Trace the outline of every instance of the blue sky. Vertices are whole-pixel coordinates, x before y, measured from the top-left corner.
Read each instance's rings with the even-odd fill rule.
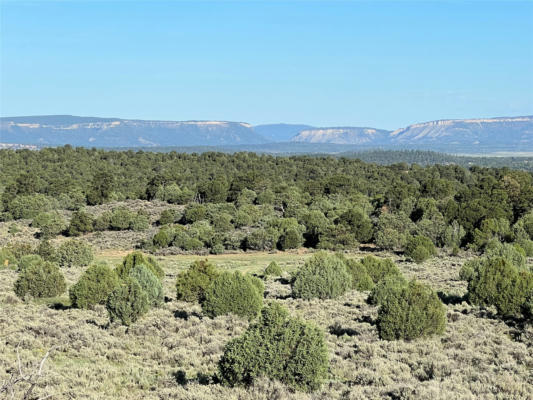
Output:
[[[1,116],[63,114],[170,120],[214,119],[263,123],[305,123],[318,126],[368,126],[391,129],[434,119],[521,115],[533,115],[533,2],[416,2],[300,1],[196,2],[12,1],[1,0],[1,28],[0,112]]]

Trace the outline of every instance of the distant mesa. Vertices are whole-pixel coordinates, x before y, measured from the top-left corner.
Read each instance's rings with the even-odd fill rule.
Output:
[[[133,120],[110,118],[81,117],[65,115],[56,116],[6,117],[0,119],[0,136],[2,142],[25,144],[56,145],[70,144],[74,146],[103,147],[189,146],[206,145],[256,144],[268,142],[264,138],[255,132],[250,124],[238,122],[220,121],[167,121]]]
[[[382,144],[386,143],[390,131],[372,128],[352,127],[335,127],[331,128],[317,128],[304,130],[292,138],[292,142],[325,143],[348,144]]]
[[[283,148],[282,144],[291,149],[300,146],[312,146],[319,151],[321,145],[333,146],[336,151],[343,151],[343,146],[366,148],[425,149],[451,152],[502,151],[533,152],[533,116],[507,117],[433,121],[415,124],[392,131],[370,127],[314,127],[302,124],[269,124],[253,126],[243,122],[217,121],[167,121],[85,117],[66,115],[45,115],[47,116],[0,117],[0,141],[4,147],[25,146],[54,146],[68,144],[75,146],[96,147],[144,147],[231,146],[249,149],[251,145],[258,150],[277,144],[277,148]]]

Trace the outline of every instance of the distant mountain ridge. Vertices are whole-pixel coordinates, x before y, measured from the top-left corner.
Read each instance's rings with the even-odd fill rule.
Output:
[[[89,147],[132,147],[235,146],[258,146],[275,144],[279,147],[287,146],[293,149],[304,144],[344,146],[367,148],[426,149],[450,152],[463,152],[514,151],[533,152],[533,116],[436,120],[414,124],[392,131],[368,127],[316,127],[300,124],[268,124],[255,126],[242,122],[218,121],[168,121],[86,117],[63,115],[48,115],[50,116],[0,117],[0,143],[25,145],[54,146],[67,144]]]
[[[103,118],[68,116],[5,117],[0,119],[0,141],[6,143],[50,145],[57,145],[70,144],[76,146],[105,147],[128,146],[170,146],[175,145],[188,146],[203,145],[258,144],[268,142],[263,137],[254,132],[250,124],[240,122],[218,121],[167,121],[133,120],[114,118]]]

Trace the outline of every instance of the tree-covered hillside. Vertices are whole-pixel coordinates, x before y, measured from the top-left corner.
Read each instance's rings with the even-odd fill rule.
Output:
[[[500,168],[461,167],[456,165],[410,166],[404,163],[385,166],[365,163],[356,159],[306,156],[280,157],[250,153],[225,154],[221,153],[190,154],[92,150],[67,147],[37,150],[0,151],[2,191],[2,219],[37,218],[36,226],[42,225],[44,230],[60,233],[62,226],[47,227],[58,218],[48,215],[54,209],[78,210],[87,205],[96,205],[124,199],[160,200],[185,206],[184,212],[164,216],[160,222],[161,229],[151,243],[142,243],[146,248],[175,247],[190,251],[206,248],[213,252],[240,249],[250,250],[287,249],[302,246],[329,249],[350,249],[361,243],[369,243],[385,249],[405,249],[410,238],[418,235],[429,239],[435,246],[484,248],[495,236],[504,241],[530,240],[529,213],[533,203],[533,175],[529,172]],[[76,232],[76,223],[84,225],[82,232],[110,229],[139,229],[147,223],[143,216],[118,210],[116,215],[105,215],[106,221],[86,221],[82,211],[71,221],[69,231]]]

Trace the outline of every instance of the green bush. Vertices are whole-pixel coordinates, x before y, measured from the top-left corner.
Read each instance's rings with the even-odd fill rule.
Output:
[[[14,285],[14,291],[18,297],[23,298],[28,295],[38,298],[53,297],[61,295],[66,289],[66,283],[63,275],[57,265],[51,262],[43,261],[41,262],[32,264],[22,271],[19,276]]]
[[[273,261],[265,268],[264,273],[265,276],[281,276],[282,272],[282,271],[278,264],[274,261]]]
[[[259,320],[248,328],[246,332],[240,337],[232,340],[226,344],[223,355],[219,362],[219,372],[222,382],[231,386],[252,384],[255,379],[261,376],[266,376],[273,380],[277,380],[295,389],[310,392],[319,388],[328,373],[328,354],[323,332],[315,326],[301,320],[290,317],[286,309],[276,302],[262,310]]]
[[[304,239],[301,230],[291,227],[284,231],[279,239],[280,246],[281,250],[285,250],[298,248],[303,245]]]
[[[112,213],[110,223],[110,228],[113,230],[128,230],[136,216],[134,212],[125,207],[120,207],[112,210]]]
[[[139,211],[133,218],[130,222],[129,229],[133,230],[134,231],[142,231],[146,230],[150,228],[150,223],[148,215],[144,212],[143,211]]]
[[[205,314],[211,317],[214,317],[231,313],[251,320],[257,317],[262,307],[264,287],[262,281],[254,277],[242,274],[237,271],[233,273],[225,272],[215,278],[205,292],[205,298],[202,304],[202,308]]]
[[[94,229],[97,231],[103,231],[107,230],[111,228],[111,221],[113,214],[109,211],[105,211],[99,216],[94,220]]]
[[[162,268],[152,256],[147,256],[138,250],[127,255],[123,260],[122,264],[117,267],[115,271],[120,278],[123,279],[127,278],[129,276],[131,269],[137,265],[143,265],[147,267],[158,279],[162,280],[164,276],[164,272]]]
[[[164,296],[163,287],[161,281],[154,274],[149,268],[141,264],[140,264],[133,267],[130,271],[129,276],[137,281],[148,297],[149,305],[156,307],[162,304],[164,300]]]
[[[112,291],[107,300],[106,305],[110,318],[111,322],[119,321],[124,325],[128,326],[137,321],[139,317],[146,313],[150,307],[148,297],[137,281],[133,278],[127,277],[119,283],[119,285]]]
[[[18,262],[18,267],[17,269],[19,272],[24,270],[30,266],[31,265],[40,263],[45,260],[39,255],[37,254],[29,254],[27,255],[22,256]]]
[[[40,213],[34,217],[32,222],[32,226],[40,229],[42,237],[47,238],[53,237],[61,233],[67,228],[67,224],[64,218],[56,211],[52,211],[50,212]]]
[[[347,271],[351,277],[351,288],[361,291],[366,291],[370,290],[374,287],[374,283],[366,268],[364,264],[353,259],[345,259],[344,262],[346,266]]]
[[[420,263],[436,255],[436,251],[435,247],[433,243],[430,239],[426,237],[421,235],[412,236],[408,239],[405,250],[405,254],[410,258],[417,263]]]
[[[408,216],[403,213],[394,214],[390,213],[382,213],[379,218],[378,221],[375,234],[375,242],[378,247],[391,250],[394,249],[400,249],[406,245],[409,234],[415,229],[414,225]]]
[[[56,257],[58,262],[61,267],[86,266],[90,264],[94,257],[92,247],[88,244],[80,241],[74,240],[69,240],[62,243],[59,247],[56,252]]]
[[[28,255],[36,253],[35,252],[35,250],[31,244],[26,242],[17,242],[13,243],[10,243],[3,248],[7,250],[12,253],[17,260],[20,260],[24,255]]]
[[[44,260],[49,261],[57,262],[57,252],[56,250],[51,244],[48,240],[42,240],[37,248],[37,254],[43,258]]]
[[[506,243],[502,243],[498,241],[492,241],[488,243],[484,253],[486,257],[491,258],[499,257],[504,258],[511,262],[515,267],[520,268],[524,268],[526,264],[526,258],[525,251],[519,246],[514,244]]]
[[[94,220],[89,214],[82,210],[79,210],[74,212],[71,218],[70,223],[68,228],[68,232],[69,236],[79,236],[86,233],[92,232],[94,228]]]
[[[219,243],[216,243],[211,247],[210,252],[211,254],[215,254],[215,255],[224,253],[224,251],[225,249],[223,244]]]
[[[392,294],[397,292],[408,284],[407,280],[401,275],[387,275],[375,285],[370,294],[367,300],[368,303],[374,305],[382,304],[386,298],[387,298]]]
[[[358,208],[350,208],[339,217],[340,222],[348,225],[351,231],[355,235],[355,239],[359,242],[366,243],[372,238],[373,234],[373,224],[371,220],[368,216],[362,209]]]
[[[524,306],[533,293],[533,273],[526,270],[520,270],[514,266],[511,262],[504,258],[498,257],[481,259],[473,265],[471,271],[467,277],[469,277],[467,299],[472,304],[482,306],[495,306],[499,314],[506,316],[520,316]]]
[[[309,259],[305,263],[296,273],[292,282],[292,292],[294,297],[306,299],[317,298],[323,299],[330,298],[335,298],[345,293],[351,287],[351,279],[342,260],[334,255],[322,251],[315,254]]]
[[[485,262],[485,258],[475,258],[465,262],[462,266],[459,272],[459,278],[464,281],[469,282],[473,279],[478,272],[481,266],[481,264]]]
[[[276,229],[272,228],[264,229],[265,228],[260,228],[251,232],[245,239],[245,245],[246,249],[256,250],[260,250],[269,251],[276,248],[276,244],[279,237],[279,233]]]
[[[178,210],[172,209],[166,209],[161,212],[159,220],[159,224],[162,225],[172,224],[177,222],[181,219],[182,215],[181,214]]]
[[[51,211],[56,205],[56,201],[52,198],[42,194],[35,194],[31,195],[22,195],[14,198],[9,205],[9,210],[15,219],[26,219],[33,218],[40,213]]]
[[[186,271],[179,273],[176,281],[177,299],[179,300],[191,302],[202,302],[205,298],[205,294],[207,289],[216,277],[218,277],[219,273],[215,266],[206,260],[199,260],[192,263]]]
[[[174,233],[172,229],[166,227],[162,227],[154,236],[152,240],[152,241],[154,245],[155,246],[159,248],[167,247],[171,244],[174,239]]]
[[[184,215],[183,217],[185,222],[189,224],[192,223],[202,220],[206,218],[207,210],[205,206],[200,204],[191,204],[186,207],[184,211]]]
[[[409,284],[397,290],[390,291],[390,294],[382,299],[378,313],[377,325],[380,337],[386,340],[404,339],[409,340],[443,333],[446,325],[446,309],[434,291],[425,285],[412,280]]]
[[[401,275],[400,271],[396,265],[392,260],[387,258],[385,259],[372,256],[366,256],[359,261],[365,268],[368,274],[371,278],[374,283],[377,283],[387,276],[396,275]]]
[[[106,264],[96,264],[91,266],[85,271],[76,284],[69,289],[69,296],[73,307],[86,309],[98,304],[105,304],[108,297],[112,291],[116,288],[119,283],[118,275]]]

